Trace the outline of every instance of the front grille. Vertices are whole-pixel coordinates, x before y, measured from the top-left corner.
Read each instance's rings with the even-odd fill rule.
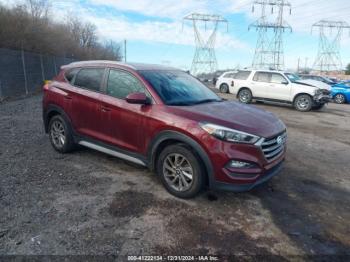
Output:
[[[269,139],[264,140],[261,145],[261,148],[267,161],[271,162],[272,161],[278,157],[283,153],[285,146],[287,137],[287,133],[285,132],[281,134]]]

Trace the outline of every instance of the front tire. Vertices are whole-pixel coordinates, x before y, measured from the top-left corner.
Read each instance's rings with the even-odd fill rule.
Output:
[[[336,96],[335,94],[334,101],[338,104],[344,104],[346,101],[346,99],[344,95],[342,94],[337,94]]]
[[[314,110],[320,110],[326,105],[324,104],[318,104],[316,105],[315,105],[311,108]]]
[[[294,106],[298,111],[305,112],[310,111],[312,109],[312,105],[313,103],[312,98],[308,95],[301,95],[297,96],[294,102]]]
[[[49,131],[50,141],[54,149],[60,153],[66,153],[72,151],[74,148],[74,143],[73,136],[69,127],[69,125],[61,115],[56,115],[51,118],[49,124]]]
[[[221,84],[220,87],[220,92],[223,93],[229,93],[229,86],[228,85],[224,83],[225,84]]]
[[[250,90],[246,88],[242,89],[241,89],[238,94],[238,98],[239,102],[243,103],[248,104],[252,102],[252,94]]]
[[[204,177],[204,173],[199,160],[195,153],[183,144],[179,144],[175,145],[171,145],[165,148],[160,154],[157,161],[157,172],[164,186],[169,193],[177,197],[186,199],[191,198],[197,195],[203,187]]]

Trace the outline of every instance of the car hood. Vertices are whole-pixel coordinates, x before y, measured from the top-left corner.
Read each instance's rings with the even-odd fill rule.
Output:
[[[331,86],[327,84],[320,81],[308,79],[304,79],[302,80],[298,80],[293,83],[298,84],[306,85],[321,89],[325,89],[329,91],[331,90]]]
[[[332,86],[332,89],[350,89],[350,87],[345,85],[339,84]]]
[[[199,122],[207,122],[223,126],[267,138],[271,137],[279,133],[283,132],[286,128],[282,121],[273,114],[264,110],[256,108],[255,106],[247,105],[241,103],[230,101],[225,101],[221,102],[217,102],[202,104],[191,106],[175,106],[172,111],[176,114],[193,120]]]

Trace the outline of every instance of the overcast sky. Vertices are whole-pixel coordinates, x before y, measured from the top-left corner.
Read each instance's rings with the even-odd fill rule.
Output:
[[[64,19],[67,12],[79,16],[84,20],[93,22],[98,28],[98,32],[101,38],[112,39],[118,42],[127,39],[128,43],[128,61],[166,64],[186,69],[190,67],[194,52],[194,34],[190,23],[186,23],[182,28],[182,18],[189,13],[196,12],[215,14],[219,14],[225,17],[229,22],[229,29],[227,33],[225,25],[219,28],[216,45],[216,51],[219,67],[223,69],[238,66],[250,66],[253,58],[257,35],[255,29],[248,31],[248,26],[255,21],[260,13],[260,9],[257,5],[252,14],[252,0],[106,0],[52,0],[52,16],[58,20]],[[290,24],[293,29],[292,33],[285,33],[284,38],[286,68],[296,68],[298,58],[301,57],[301,65],[304,66],[307,57],[307,66],[311,66],[317,53],[318,43],[318,32],[311,33],[311,25],[321,19],[336,20],[343,20],[350,23],[350,0],[290,0],[292,7],[292,13],[285,9],[285,21]],[[341,52],[343,64],[350,63],[350,48],[349,32],[345,32],[341,45]],[[21,2],[13,0],[0,0],[0,2],[10,5]],[[270,19],[275,19],[275,14],[271,14],[271,9],[267,9],[267,13]]]

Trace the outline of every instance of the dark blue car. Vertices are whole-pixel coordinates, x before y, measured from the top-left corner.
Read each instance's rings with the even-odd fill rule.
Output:
[[[350,81],[346,82],[345,82],[337,84],[332,86],[332,97],[336,103],[341,104],[346,103],[350,103]]]

